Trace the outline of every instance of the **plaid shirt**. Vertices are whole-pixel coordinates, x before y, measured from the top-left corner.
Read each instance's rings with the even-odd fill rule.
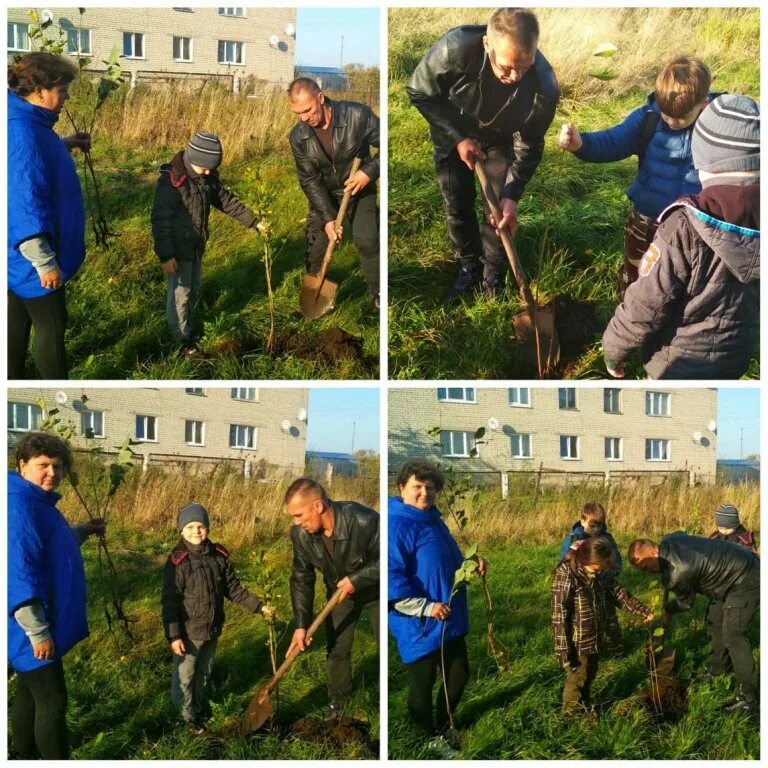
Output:
[[[600,573],[592,580],[578,564],[573,571],[567,562],[563,562],[555,569],[552,586],[551,619],[555,645],[555,652],[560,666],[573,657],[599,653],[604,640],[608,605],[612,602],[628,612],[644,616],[651,611],[643,603],[631,596],[621,584],[610,574]]]

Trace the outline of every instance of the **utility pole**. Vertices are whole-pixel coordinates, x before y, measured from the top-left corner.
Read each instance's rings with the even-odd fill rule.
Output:
[[[743,458],[743,426],[740,431],[740,460],[744,459]]]
[[[352,439],[352,443],[351,452],[354,456],[355,435],[356,431],[356,422],[353,421]]]
[[[340,59],[340,69],[343,69],[343,55],[344,41],[344,37],[342,34],[341,38]]]

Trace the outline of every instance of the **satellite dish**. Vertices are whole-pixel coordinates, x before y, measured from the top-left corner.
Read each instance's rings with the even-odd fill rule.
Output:
[[[716,431],[717,425],[715,420],[710,420],[708,423],[707,427],[710,432],[715,433]]]
[[[292,23],[290,23],[286,25],[285,30],[285,34],[290,37],[295,37],[296,32],[295,27]]]
[[[701,442],[702,438],[702,433],[697,431],[693,433],[693,441],[698,444]]]
[[[287,433],[289,432],[291,428],[291,424],[290,420],[286,419],[281,422],[281,427],[282,431]]]
[[[57,404],[62,405],[66,404],[68,398],[66,392],[62,391],[58,391],[55,396],[55,400]]]
[[[496,418],[492,417],[488,419],[487,424],[488,428],[492,430],[497,430],[499,427],[499,420]]]
[[[278,36],[273,34],[269,39],[269,45],[273,48],[278,48],[279,43],[279,39]]]
[[[306,422],[307,418],[307,413],[306,409],[302,408],[300,408],[297,413],[297,418],[299,421]]]

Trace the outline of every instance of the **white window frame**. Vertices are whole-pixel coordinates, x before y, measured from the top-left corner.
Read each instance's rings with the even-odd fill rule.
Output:
[[[71,56],[91,56],[93,49],[92,41],[93,35],[93,30],[89,28],[72,27],[67,29],[67,53]],[[87,33],[88,39],[88,45],[87,49],[82,47],[82,33]],[[77,46],[73,51],[70,47],[72,40],[71,35],[75,34],[77,41]]]
[[[184,441],[186,446],[205,447],[206,422],[194,419],[185,419],[185,423],[184,430],[185,430]],[[187,439],[187,425],[200,425],[200,442],[194,440],[195,432],[197,431],[196,427],[193,427],[193,440],[191,441]]]
[[[186,387],[185,390],[185,394],[195,396],[205,396],[205,388],[201,387]]]
[[[155,416],[143,414],[136,414],[135,429],[135,440],[138,442],[157,443],[159,439],[159,418]],[[138,431],[139,418],[144,420],[144,434],[146,435],[148,431],[147,426],[149,423],[149,419],[154,419],[154,438],[140,437],[139,438]]]
[[[243,402],[259,402],[259,387],[234,387],[230,389],[231,399]],[[253,397],[248,397],[248,392],[253,391],[254,395]],[[242,391],[246,393],[245,396],[241,396]]]
[[[441,387],[437,389],[437,398],[439,403],[452,403],[477,404],[477,390],[473,387]],[[450,390],[461,390],[461,395],[457,397],[451,396]]]
[[[217,40],[217,63],[220,65],[244,67],[246,66],[246,52],[245,43],[241,41],[227,40]],[[229,44],[240,47],[240,55],[241,61],[227,60],[227,45]],[[221,58],[221,45],[224,44],[224,59]]]
[[[623,437],[612,437],[606,436],[604,439],[604,457],[606,461],[617,462],[623,461]],[[608,441],[614,441],[618,441],[618,456],[608,456]]]
[[[88,428],[93,429],[93,433],[92,437],[102,439],[106,437],[105,411],[86,409],[80,412],[81,418],[81,432],[84,438],[86,437]],[[89,423],[86,425],[86,418],[97,414],[101,416],[101,431],[99,434],[93,426],[93,418],[88,419]]]
[[[511,407],[530,408],[532,407],[531,402],[531,391],[530,387],[512,387],[508,389],[508,403]],[[520,396],[524,391],[527,402],[521,402]],[[513,398],[513,393],[516,393],[516,397]]]
[[[172,56],[174,63],[192,63],[194,59],[194,38],[181,35],[172,35]],[[176,40],[185,41],[189,41],[189,58],[177,58],[175,55],[175,48]],[[181,51],[183,55],[183,42],[181,45]]]
[[[645,451],[645,461],[657,463],[659,462],[664,463],[671,463],[671,453],[672,443],[671,439],[665,438],[646,438]],[[650,454],[653,454],[653,443],[666,444],[666,458],[653,458],[653,456],[649,457],[649,443],[651,448]]]
[[[219,15],[231,18],[246,18],[246,7],[219,7],[218,10]]]
[[[566,411],[574,411],[578,410],[578,402],[577,389],[574,387],[558,387],[558,409]],[[562,393],[566,393],[566,404],[564,408],[561,404],[561,397]],[[573,407],[569,407],[567,402],[571,395],[572,394],[573,400]]]
[[[30,52],[32,50],[31,45],[31,41],[29,37],[29,24],[23,22],[7,21],[8,43],[8,51]],[[26,48],[17,47],[18,37],[19,37],[18,32],[21,27],[25,28],[25,32],[27,44]],[[13,27],[13,32],[11,35],[11,27]]]
[[[139,32],[123,31],[123,58],[130,60],[146,60],[147,56],[146,39],[146,34]],[[131,35],[131,54],[129,55],[125,53],[125,35]],[[142,55],[139,56],[135,55],[136,41],[136,36],[140,36],[141,38]]]
[[[621,414],[622,400],[622,392],[620,388],[611,387],[611,388],[605,387],[607,388],[603,388],[603,413],[612,414],[616,415]],[[617,398],[616,410],[608,410],[606,407],[606,396],[609,392],[615,394]]]
[[[241,424],[229,424],[229,446],[231,449],[244,450],[258,450],[258,428],[254,426]],[[239,431],[240,429],[249,430],[253,445],[242,445],[238,443]],[[233,443],[232,434],[233,427],[237,431],[235,440]]]
[[[15,432],[27,432],[37,430],[42,419],[42,410],[39,405],[14,401],[8,401],[8,410],[13,409],[13,419],[11,419],[11,414],[8,414],[8,431]],[[20,427],[16,426],[17,421],[16,412],[16,408],[27,409],[27,427]],[[35,417],[37,417],[37,423],[35,423]]]
[[[510,436],[510,444],[511,458],[517,460],[529,459],[533,458],[532,437],[529,433],[515,433]],[[528,448],[528,453],[522,452],[515,453],[515,438],[518,438],[518,444],[522,447],[525,441],[524,438],[527,438]]]
[[[473,448],[477,451],[477,446],[474,440],[474,433],[460,430],[442,430],[440,433],[441,449],[441,455],[445,458],[471,458],[470,454]],[[462,435],[462,441],[461,452],[455,452],[455,436]],[[446,453],[443,443],[443,435],[448,436],[448,448],[450,452]],[[475,456],[479,455],[478,451]]]
[[[658,391],[646,391],[645,406],[645,413],[647,416],[664,418],[671,417],[671,393]],[[663,400],[666,404],[665,412],[656,412],[656,397]]]
[[[559,435],[560,441],[560,459],[564,461],[576,461],[581,460],[580,450],[581,444],[581,437],[576,435],[563,435]],[[563,455],[562,447],[562,441],[565,437],[568,441],[569,450],[572,444],[570,440],[575,440],[576,452],[575,456],[570,455],[566,456]]]

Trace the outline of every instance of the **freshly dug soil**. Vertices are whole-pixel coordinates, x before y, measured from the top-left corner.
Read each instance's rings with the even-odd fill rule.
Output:
[[[371,749],[373,745],[370,741],[370,725],[362,721],[342,716],[335,725],[325,726],[321,720],[310,718],[303,718],[293,723],[287,727],[287,733],[316,744],[323,744],[329,742],[337,746],[343,746],[353,744],[359,744]]]
[[[686,689],[675,674],[658,675],[658,696],[654,691],[655,686],[649,685],[640,691],[640,698],[646,710],[660,722],[671,723],[676,723],[686,714],[688,705]],[[658,711],[660,702],[661,713]]]
[[[594,304],[589,302],[580,302],[565,294],[558,294],[554,299],[555,323],[561,347],[561,365],[580,356],[588,345],[594,342],[602,333],[604,329],[596,316],[596,308]]]

